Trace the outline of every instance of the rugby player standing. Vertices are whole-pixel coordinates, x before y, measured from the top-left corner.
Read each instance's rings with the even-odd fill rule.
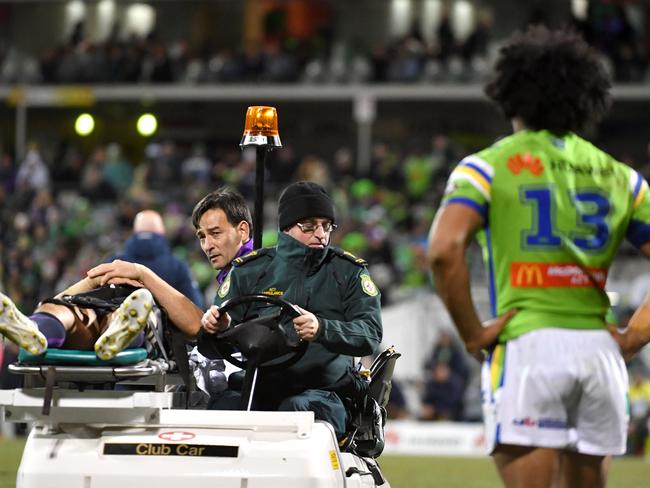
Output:
[[[626,399],[629,379],[619,345],[626,354],[636,352],[650,337],[650,304],[638,311],[627,335],[608,331],[605,315],[610,305],[605,289],[608,269],[624,237],[650,257],[650,197],[647,184],[638,173],[592,145],[576,133],[600,120],[609,105],[610,80],[596,53],[577,34],[532,26],[524,33],[516,33],[500,51],[493,77],[484,90],[511,121],[515,133],[462,160],[450,175],[442,205],[431,228],[428,255],[438,291],[470,353],[488,348],[482,372],[482,393],[486,433],[490,450],[505,486],[533,488],[554,486],[595,487],[606,484],[609,457],[625,453],[628,418]],[[472,301],[465,250],[474,237],[482,245],[488,274],[493,320],[482,325]]]

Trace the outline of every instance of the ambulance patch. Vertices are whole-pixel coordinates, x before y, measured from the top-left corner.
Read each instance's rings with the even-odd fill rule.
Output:
[[[269,296],[281,296],[285,293],[284,292],[274,287],[272,287],[262,292],[262,294]]]
[[[231,274],[229,273],[224,281],[221,285],[218,291],[218,297],[223,298],[229,293],[231,281]]]
[[[369,275],[363,274],[360,277],[361,281],[361,285],[364,292],[365,293],[370,296],[375,296],[378,294],[378,290],[376,286]]]

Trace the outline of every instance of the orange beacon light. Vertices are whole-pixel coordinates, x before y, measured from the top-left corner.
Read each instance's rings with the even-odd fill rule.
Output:
[[[249,106],[246,113],[244,132],[239,146],[268,146],[271,148],[282,147],[279,135],[278,124],[278,117],[276,108],[268,106]]]

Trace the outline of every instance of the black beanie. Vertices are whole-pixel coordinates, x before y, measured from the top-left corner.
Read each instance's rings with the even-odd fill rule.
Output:
[[[292,184],[285,188],[280,196],[279,201],[278,215],[279,219],[279,228],[283,230],[288,228],[300,221],[307,218],[325,218],[330,219],[334,224],[335,220],[335,211],[333,203],[326,191],[322,186],[316,183],[307,181],[301,181]]]

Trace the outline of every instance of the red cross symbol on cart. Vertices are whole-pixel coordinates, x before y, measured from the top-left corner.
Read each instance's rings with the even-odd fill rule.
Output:
[[[164,440],[173,441],[186,441],[195,438],[195,434],[190,432],[182,431],[171,431],[167,432],[159,433],[158,437]]]

